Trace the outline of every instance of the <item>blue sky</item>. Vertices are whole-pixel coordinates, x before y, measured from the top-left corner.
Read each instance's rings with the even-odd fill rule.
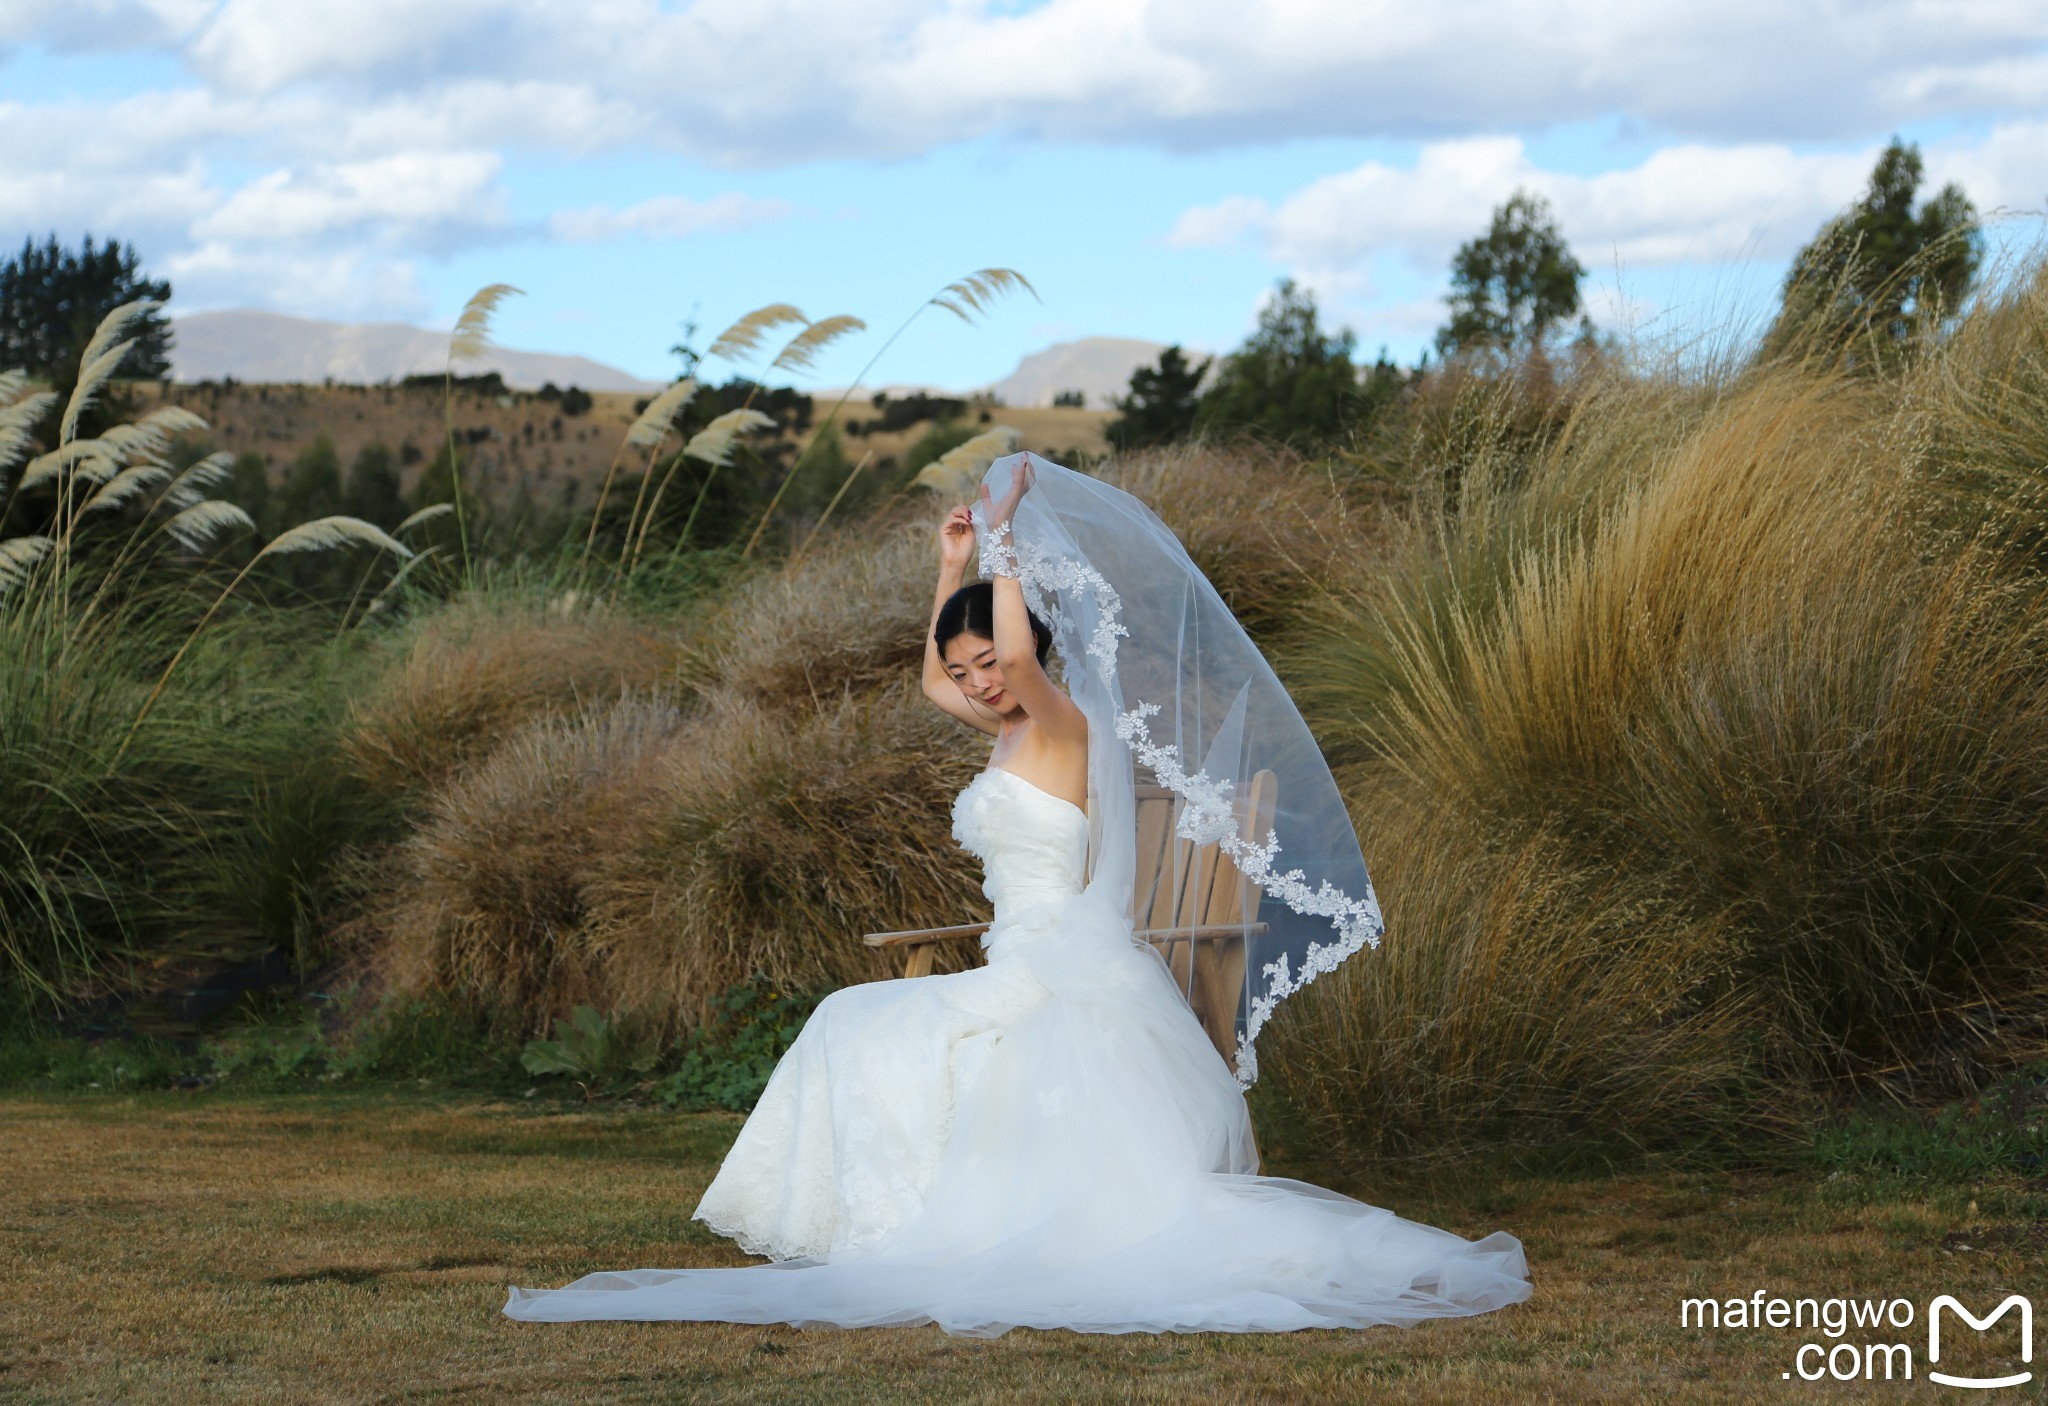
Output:
[[[813,317],[853,312],[871,327],[829,353],[810,380],[843,384],[887,333],[945,281],[985,264],[1019,268],[1043,296],[1003,303],[977,328],[930,313],[890,352],[876,379],[966,387],[1000,378],[1026,353],[1071,336],[1126,335],[1222,351],[1240,340],[1277,277],[1299,277],[1364,344],[1412,361],[1441,319],[1448,256],[1518,184],[1548,196],[1583,263],[1595,320],[1656,339],[1713,338],[1765,306],[1797,244],[1858,191],[1878,148],[1895,131],[1923,144],[1932,184],[1956,178],[1988,210],[2001,248],[2033,247],[2048,186],[2048,6],[2006,0],[1619,4],[1608,0],[1458,0],[1421,7],[1368,0],[695,0],[329,0],[12,0],[0,10],[0,230],[132,238],[177,288],[173,311],[232,306],[446,327],[474,288],[501,279],[526,289],[497,322],[505,345],[589,355],[650,378],[666,376],[682,319],[695,315],[702,341],[751,306],[788,300]]]

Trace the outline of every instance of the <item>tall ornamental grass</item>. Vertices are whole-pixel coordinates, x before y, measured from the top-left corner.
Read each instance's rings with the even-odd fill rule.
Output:
[[[346,882],[331,860],[380,826],[380,810],[342,760],[333,735],[355,652],[323,630],[310,638],[293,613],[259,607],[241,587],[257,564],[286,553],[368,545],[382,556],[411,552],[370,524],[339,517],[298,525],[248,551],[238,571],[218,559],[253,523],[237,505],[212,495],[230,476],[227,455],[181,459],[175,442],[206,424],[178,406],[163,406],[131,422],[107,423],[130,324],[151,305],[133,303],[109,313],[86,346],[76,386],[64,404],[17,372],[0,374],[0,999],[54,1008],[148,986],[174,985],[188,970],[284,944],[308,967],[318,961],[331,897]]]
[[[1907,1093],[1945,1089],[2048,1047],[2048,579],[2011,544],[2036,542],[2048,433],[2038,372],[2048,343],[2039,282],[2025,282],[1977,312],[1956,337],[1894,377],[1857,377],[1807,364],[1756,367],[1712,385],[1634,379],[1588,388],[1553,434],[1464,464],[1457,493],[1421,492],[1388,551],[1337,580],[1287,654],[1299,693],[1336,756],[1389,919],[1387,944],[1294,997],[1267,1037],[1264,1091],[1336,1146],[1380,1154],[1582,1139],[1612,1146],[1741,1136],[1796,1120],[1812,1097],[1873,1080]]]

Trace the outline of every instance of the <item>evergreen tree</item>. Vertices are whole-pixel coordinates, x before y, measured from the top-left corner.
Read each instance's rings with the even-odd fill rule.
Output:
[[[1314,295],[1283,278],[1259,315],[1258,327],[1242,347],[1224,359],[1208,390],[1199,399],[1195,427],[1201,433],[1255,432],[1293,445],[1310,446],[1329,443],[1342,436],[1359,409],[1360,387],[1352,357],[1356,338],[1348,328],[1330,334],[1321,327]]]
[[[88,234],[77,252],[62,247],[52,233],[41,246],[27,238],[18,253],[0,263],[0,370],[20,367],[64,394],[76,383],[79,357],[101,319],[114,308],[139,299],[169,300],[171,284],[144,276],[137,250],[114,239],[98,246]],[[156,310],[132,325],[129,335],[137,340],[117,373],[123,378],[154,379],[169,374],[170,323]]]
[[[297,455],[286,472],[280,493],[280,517],[282,525],[287,527],[343,511],[344,488],[338,452],[331,438],[323,433]]]
[[[1914,201],[1925,174],[1918,146],[1894,138],[1877,160],[1864,194],[1844,212],[1830,220],[1794,260],[1785,280],[1782,308],[1769,340],[1774,350],[1813,343],[1898,349],[1906,347],[1954,316],[1968,295],[1981,259],[1982,234],[1975,208],[1960,186],[1952,182],[1914,210]]]
[[[259,531],[266,537],[275,533],[279,526],[272,514],[270,481],[268,463],[261,453],[245,450],[235,456],[225,498],[243,508],[258,525]]]
[[[1436,347],[1446,356],[1462,351],[1489,350],[1513,357],[1542,347],[1554,327],[1581,311],[1579,285],[1586,272],[1569,250],[1545,199],[1518,189],[1494,214],[1487,233],[1462,245],[1453,258],[1449,321],[1437,332]]]
[[[1137,367],[1130,378],[1127,394],[1115,402],[1121,416],[1107,427],[1106,434],[1112,443],[1127,450],[1180,440],[1192,433],[1198,415],[1200,384],[1212,361],[1205,357],[1199,365],[1191,365],[1178,344],[1163,349],[1156,367]]]
[[[343,496],[343,511],[389,530],[407,517],[407,504],[401,489],[397,457],[386,444],[370,443],[359,451],[350,468]]]

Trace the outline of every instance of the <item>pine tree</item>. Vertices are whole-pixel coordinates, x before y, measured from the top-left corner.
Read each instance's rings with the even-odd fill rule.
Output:
[[[171,284],[144,277],[137,250],[114,239],[97,246],[89,233],[77,252],[62,247],[53,233],[40,245],[26,239],[18,254],[0,263],[0,370],[20,367],[65,395],[76,382],[79,357],[101,319],[114,308],[139,299],[169,300]],[[136,342],[118,372],[125,379],[153,379],[168,375],[172,328],[160,312],[152,311],[130,329]]]
[[[1258,327],[1244,345],[1225,359],[1199,403],[1195,428],[1202,433],[1252,432],[1301,447],[1327,444],[1340,438],[1358,413],[1361,394],[1357,369],[1351,360],[1356,338],[1348,328],[1332,334],[1323,330],[1314,296],[1285,278],[1259,314]]]
[[[1208,357],[1193,366],[1177,343],[1162,350],[1157,366],[1136,368],[1130,378],[1127,394],[1115,402],[1121,416],[1107,427],[1106,435],[1113,444],[1128,450],[1185,439],[1193,430],[1198,412],[1200,384],[1211,363]]]

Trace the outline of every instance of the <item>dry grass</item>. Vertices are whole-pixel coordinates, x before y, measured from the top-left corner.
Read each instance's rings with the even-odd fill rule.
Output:
[[[1708,996],[1725,958],[1726,931],[1696,914],[1665,874],[1594,865],[1558,834],[1539,831],[1496,850],[1475,848],[1471,816],[1413,787],[1386,787],[1360,803],[1390,936],[1379,951],[1356,958],[1294,997],[1262,1037],[1258,1096],[1301,1122],[1296,1136],[1320,1148],[1384,1166],[1533,1148],[1594,1163],[1629,1156],[1631,1143],[1679,1144],[1706,1153],[1714,1139],[1755,1131],[1760,1112],[1744,1094],[1743,1038],[1754,1013],[1741,995]]]
[[[931,708],[911,684],[780,718],[741,706],[715,705],[666,751],[640,809],[613,813],[593,896],[593,942],[605,952],[615,999],[622,1005],[694,1021],[704,1000],[757,973],[797,989],[816,990],[894,975],[891,961],[859,944],[859,933],[986,917],[972,862],[950,837],[950,801],[979,761],[975,738]]]
[[[1367,484],[1281,447],[1198,442],[1141,452],[1104,467],[1104,477],[1141,499],[1165,521],[1241,621],[1261,638],[1275,636],[1292,624],[1305,599],[1326,585],[1342,564],[1381,554],[1395,501],[1382,485]]]
[[[629,696],[605,708],[569,718],[540,718],[513,734],[474,768],[436,790],[424,819],[402,847],[395,868],[403,878],[385,914],[375,960],[387,984],[401,990],[450,989],[524,1014],[535,1028],[545,1028],[547,1016],[581,1003],[618,1004],[585,928],[605,837],[634,806],[638,790],[681,721],[672,705]]]
[[[687,647],[610,614],[512,615],[472,609],[435,625],[361,717],[354,747],[364,766],[386,783],[428,786],[428,816],[400,851],[388,901],[370,924],[377,965],[396,989],[456,991],[514,1006],[536,1029],[579,1002],[639,1011],[671,1029],[697,1021],[708,999],[755,974],[808,990],[891,975],[890,963],[858,944],[860,932],[966,920],[983,911],[972,862],[950,839],[950,802],[979,759],[982,741],[932,709],[915,690],[933,568],[932,523],[942,505],[919,497],[886,506],[866,523],[834,534],[807,559],[742,580],[692,622]],[[1197,449],[1139,458],[1119,471],[1159,503],[1222,587],[1278,616],[1341,547],[1326,492],[1294,459]],[[674,658],[683,715],[672,720],[655,704],[607,702],[655,686]]]
[[[450,607],[430,619],[414,636],[407,656],[357,708],[345,743],[358,766],[373,783],[392,791],[430,785],[457,774],[533,718],[568,715],[633,694],[671,691],[684,650],[681,636],[626,615],[592,607],[544,607],[479,598]]]
[[[1388,947],[1296,1000],[1272,1029],[1267,1083],[1339,1144],[1360,1151],[1468,1148],[1504,1137],[1679,1141],[1788,1121],[1818,1078],[1882,1078],[1937,1089],[2038,1053],[2048,1032],[2048,904],[2039,869],[2048,823],[2048,582],[2010,569],[1996,542],[1934,529],[1927,490],[1943,403],[1925,389],[1775,370],[1720,387],[1596,387],[1549,438],[1471,436],[1483,450],[1436,479],[1384,554],[1340,585],[1289,657],[1299,697],[1338,758],[1390,922]],[[1999,429],[2048,461],[2048,419],[2019,409]],[[1919,371],[1927,383],[1965,384],[1962,367],[1942,363]],[[2029,344],[2006,335],[2006,353],[2048,345],[2038,320]],[[1967,372],[1981,391],[1990,372],[1981,354]]]
[[[886,963],[858,943],[858,933],[978,911],[970,863],[949,838],[949,801],[975,765],[971,739],[910,689],[928,604],[929,533],[921,528],[848,535],[802,567],[746,581],[697,624],[698,642],[682,657],[684,716],[654,702],[602,703],[604,696],[649,683],[671,657],[631,624],[598,613],[524,623],[489,617],[456,647],[428,637],[359,728],[357,752],[388,777],[431,780],[428,818],[400,850],[390,900],[368,925],[375,964],[398,990],[451,990],[514,1005],[538,1029],[579,1002],[639,1010],[669,1029],[696,1021],[709,998],[758,973],[807,990],[887,975]]]
[[[740,702],[775,713],[812,712],[845,697],[868,694],[915,676],[921,662],[936,562],[933,525],[921,519],[913,523],[882,523],[840,534],[794,569],[784,568],[745,582],[728,597],[705,627],[706,645],[691,661],[692,680],[707,690],[729,690]]]
[[[1537,1292],[1531,1302],[1475,1319],[1355,1332],[1110,1337],[1018,1330],[992,1342],[947,1338],[931,1327],[833,1332],[702,1324],[517,1324],[499,1316],[507,1284],[553,1285],[602,1267],[734,1265],[738,1253],[686,1219],[739,1120],[372,1096],[268,1099],[157,1095],[7,1102],[0,1117],[17,1135],[0,1142],[0,1177],[15,1190],[0,1218],[0,1394],[16,1402],[329,1403],[462,1399],[520,1402],[1331,1402],[1751,1402],[1812,1400],[1814,1385],[1782,1378],[1807,1332],[1681,1329],[1681,1298],[1753,1292],[1930,1297],[1952,1291],[1979,1309],[2028,1281],[2045,1244],[2018,1188],[1989,1185],[1917,1191],[1833,1185],[1822,1195],[1800,1176],[1649,1174],[1595,1181],[1334,1182],[1338,1188],[1467,1235],[1505,1227],[1524,1239]],[[1996,1366],[1945,1340],[1943,1367],[1989,1374]],[[1888,1400],[1910,1386],[1837,1386],[1832,1398]],[[1920,1347],[1920,1328],[1895,1335]]]
[[[159,392],[152,383],[139,388],[143,394],[161,394],[204,411],[220,444],[261,449],[280,481],[286,467],[323,435],[333,442],[344,466],[373,442],[398,451],[408,444],[420,452],[419,461],[402,469],[403,486],[409,494],[446,435],[440,386],[428,391],[376,386],[221,385],[178,385]],[[452,412],[457,431],[485,433],[463,449],[469,491],[502,506],[523,487],[537,504],[587,512],[644,393],[598,392],[591,412],[575,417],[561,417],[557,403],[525,396],[491,397],[455,390]],[[1093,455],[1107,451],[1103,430],[1112,412],[1069,408],[1004,407],[997,417],[1020,430],[1026,445],[1056,458],[1074,447]],[[901,455],[930,427],[922,423],[901,432],[849,441],[857,453],[872,449],[877,459]],[[868,406],[856,399],[847,409],[856,418],[868,418]],[[818,402],[815,419],[822,421],[831,401]]]

